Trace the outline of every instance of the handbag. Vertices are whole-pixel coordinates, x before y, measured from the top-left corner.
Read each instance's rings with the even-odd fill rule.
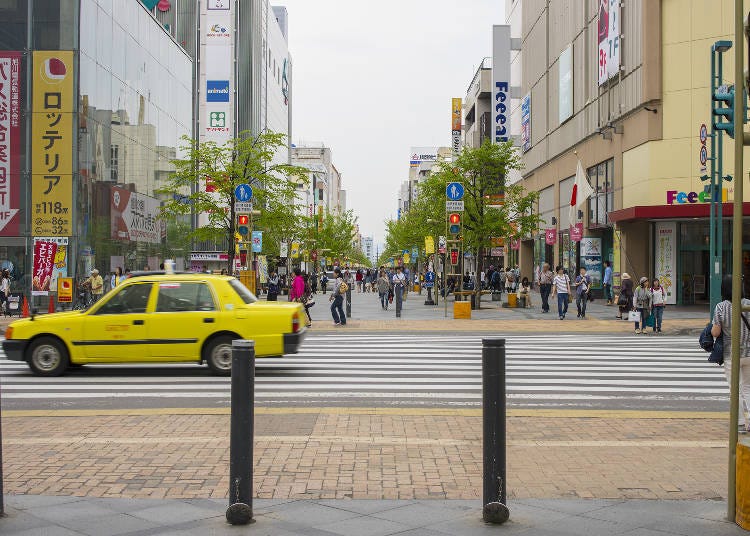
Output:
[[[628,321],[635,322],[640,322],[641,320],[641,312],[639,311],[629,311],[628,314]]]
[[[309,297],[305,302],[305,306],[307,307],[311,307],[315,305],[315,300],[313,297]]]
[[[645,321],[644,325],[650,327],[654,327],[655,325],[655,318],[654,314],[649,314]]]
[[[627,306],[628,304],[628,298],[622,294],[618,296],[617,303],[618,306]]]

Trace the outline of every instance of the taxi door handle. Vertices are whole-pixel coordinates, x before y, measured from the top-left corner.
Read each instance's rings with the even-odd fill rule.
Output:
[[[136,325],[144,325],[144,320],[133,320],[133,324]]]
[[[214,323],[214,318],[204,318],[203,321],[205,323]]]

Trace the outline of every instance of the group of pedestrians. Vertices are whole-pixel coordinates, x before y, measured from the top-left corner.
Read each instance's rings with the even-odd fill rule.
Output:
[[[647,334],[647,324],[651,325],[654,333],[661,333],[662,327],[663,313],[666,306],[667,293],[658,278],[653,279],[649,286],[649,278],[641,277],[636,288],[631,277],[628,273],[623,273],[620,292],[617,302],[619,313],[616,318],[622,319],[632,311],[638,313],[633,316],[635,328],[635,334]]]

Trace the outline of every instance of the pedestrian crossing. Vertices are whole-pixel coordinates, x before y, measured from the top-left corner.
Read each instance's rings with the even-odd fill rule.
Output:
[[[509,404],[517,407],[723,410],[728,402],[728,389],[722,368],[707,362],[705,353],[698,347],[694,337],[601,335],[531,335],[507,336],[506,381]],[[299,354],[278,358],[256,360],[255,398],[259,405],[447,406],[474,407],[481,406],[481,335],[407,334],[348,334],[344,332],[308,336]],[[33,377],[25,363],[7,361],[0,350],[0,379],[4,409],[51,404],[99,407],[103,402],[113,407],[127,406],[153,399],[155,404],[227,405],[230,394],[230,379],[213,376],[206,368],[190,364],[150,365],[92,365],[72,370],[60,378]]]

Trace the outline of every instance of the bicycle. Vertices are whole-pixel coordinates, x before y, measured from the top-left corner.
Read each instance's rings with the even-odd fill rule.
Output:
[[[76,303],[73,305],[72,310],[86,310],[94,304],[95,302],[92,295],[86,290],[86,283],[79,283],[79,288]]]

